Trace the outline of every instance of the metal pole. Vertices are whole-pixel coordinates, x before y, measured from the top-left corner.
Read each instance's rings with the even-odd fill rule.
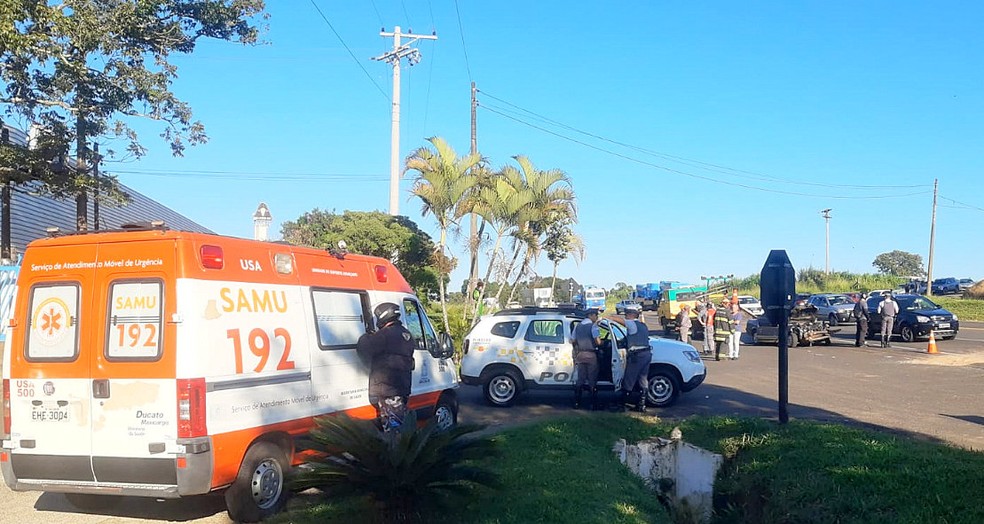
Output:
[[[99,167],[101,160],[98,143],[94,143],[93,148],[93,173],[94,179],[93,206],[94,230],[98,231],[100,227],[99,188]]]
[[[938,184],[938,179],[934,179],[934,188],[932,210],[932,214],[930,240],[927,271],[927,294],[932,297],[932,278],[934,258],[935,229],[937,204]]]
[[[778,396],[779,422],[785,425],[788,421],[788,353],[789,329],[788,314],[783,314],[780,318],[778,324]]]
[[[399,214],[399,187],[400,169],[399,152],[400,98],[400,63],[403,58],[407,58],[410,65],[414,65],[419,59],[419,50],[410,46],[418,39],[437,40],[437,35],[418,35],[401,33],[401,26],[395,26],[393,33],[380,32],[380,36],[387,37],[393,36],[393,50],[371,59],[391,63],[393,67],[392,124],[391,135],[391,171],[389,209],[389,213],[395,216]],[[402,43],[401,37],[406,37],[411,40],[407,44]]]
[[[830,273],[829,241],[830,236],[829,232],[830,214],[831,209],[829,208],[822,211],[822,215],[825,220],[826,237],[825,250],[825,275]]]
[[[3,207],[0,213],[0,256],[6,264],[12,257],[11,248],[11,215],[10,211],[11,197],[11,182],[10,175],[7,175],[3,183],[0,198]],[[3,146],[7,146],[9,141],[9,131],[1,121],[0,124],[0,142]],[[0,168],[13,170],[20,166],[0,166]]]
[[[400,125],[400,59],[392,60],[393,71],[392,117],[391,122],[391,169],[389,211],[390,215],[399,216],[399,147]],[[394,53],[398,52],[400,45],[401,27],[396,25],[393,32],[394,46]]]
[[[473,212],[470,216],[470,233],[469,238],[470,260],[470,267],[469,278],[465,300],[467,305],[471,305],[471,296],[477,282],[478,268],[478,215]],[[471,82],[471,155],[477,154],[477,90],[475,82]]]

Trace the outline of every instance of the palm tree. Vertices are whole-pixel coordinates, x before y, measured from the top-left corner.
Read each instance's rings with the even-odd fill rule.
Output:
[[[472,212],[477,214],[495,231],[496,235],[484,282],[489,282],[499,251],[503,237],[518,224],[525,221],[531,207],[530,194],[524,190],[521,178],[507,167],[492,175],[477,191],[471,203]],[[484,297],[485,286],[474,306],[473,321],[477,320],[479,306]]]
[[[525,221],[517,226],[515,234],[516,244],[513,261],[506,274],[507,280],[520,253],[524,253],[523,261],[512,288],[509,301],[518,281],[527,269],[534,266],[541,252],[541,238],[546,232],[550,224],[557,221],[567,221],[576,222],[577,216],[575,197],[570,179],[561,169],[539,170],[529,158],[523,155],[513,156],[519,166],[519,170],[512,169],[522,181],[521,185],[532,202]]]
[[[460,158],[453,148],[441,137],[432,137],[428,139],[433,148],[421,147],[408,156],[405,163],[405,171],[414,170],[418,172],[412,192],[423,202],[423,216],[432,213],[441,232],[437,248],[442,258],[446,257],[445,252],[448,230],[455,226],[465,211],[459,204],[465,201],[478,179],[472,176],[467,176],[467,172],[482,161],[480,154],[470,154]],[[440,298],[445,329],[450,332],[445,293],[445,275],[442,274],[439,283]]]

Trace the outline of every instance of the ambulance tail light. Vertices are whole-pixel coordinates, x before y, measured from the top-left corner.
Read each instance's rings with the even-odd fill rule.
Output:
[[[9,438],[11,430],[11,407],[10,392],[9,379],[3,379],[2,384],[2,399],[3,425],[2,438],[5,440]]]
[[[381,283],[387,283],[388,279],[387,267],[383,265],[375,265],[374,267],[376,280]]]
[[[206,419],[206,386],[204,377],[193,379],[177,379],[178,438],[190,438],[207,436]]]
[[[203,268],[210,269],[223,269],[224,265],[223,251],[220,246],[208,245],[202,245],[200,249],[201,261]]]

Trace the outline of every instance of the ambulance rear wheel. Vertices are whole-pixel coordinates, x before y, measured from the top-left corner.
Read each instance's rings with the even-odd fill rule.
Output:
[[[225,500],[230,518],[237,522],[258,522],[279,512],[285,506],[288,493],[285,483],[285,478],[289,468],[289,462],[285,452],[278,446],[269,442],[259,442],[250,447],[245,456],[235,482],[225,491]]]
[[[121,501],[121,497],[112,495],[99,495],[76,493],[65,493],[65,497],[70,504],[76,508],[84,511],[99,512],[108,510],[118,505]]]

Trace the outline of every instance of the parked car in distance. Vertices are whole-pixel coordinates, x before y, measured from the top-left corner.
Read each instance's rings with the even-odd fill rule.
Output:
[[[843,294],[823,293],[810,296],[807,303],[817,308],[817,316],[827,320],[832,327],[842,323],[854,321],[852,314],[854,307],[854,302],[851,298]]]
[[[974,285],[975,281],[970,278],[964,278],[959,280],[959,288],[962,293]]]
[[[753,296],[747,295],[738,295],[738,301],[739,307],[755,317],[757,317],[765,314],[764,308],[759,300]]]
[[[793,307],[802,306],[806,305],[811,294],[809,293],[797,293],[793,300]]]
[[[955,338],[959,329],[959,320],[957,315],[939,306],[925,296],[914,294],[898,294],[893,297],[899,304],[900,312],[895,319],[892,333],[899,335],[903,342],[912,342],[918,339],[928,339],[931,330],[940,338],[947,340]],[[868,329],[868,338],[875,338],[880,337],[881,323],[881,315],[877,312],[879,303],[883,300],[883,296],[872,296],[867,300],[867,305],[871,318]]]
[[[633,307],[639,305],[636,301],[632,300],[622,300],[616,304],[615,308],[616,314],[624,315],[627,307]]]
[[[959,281],[953,277],[947,277],[933,280],[932,287],[932,294],[940,295],[960,293],[960,288]]]

